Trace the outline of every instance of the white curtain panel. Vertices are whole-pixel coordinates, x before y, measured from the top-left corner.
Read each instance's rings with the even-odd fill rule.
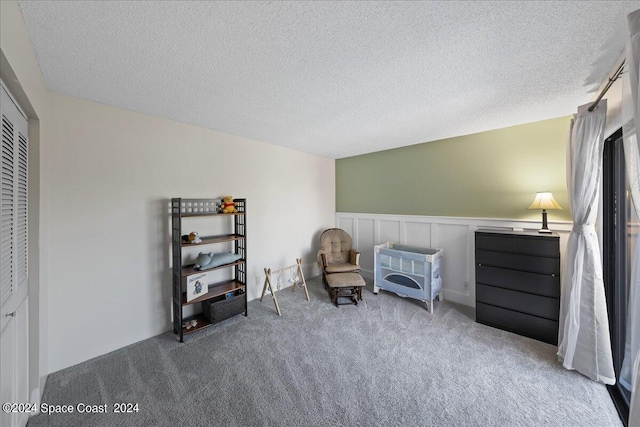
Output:
[[[628,426],[632,427],[636,426],[640,426],[640,393],[632,392],[630,403],[629,415],[628,422]],[[640,375],[637,374],[640,369],[640,352],[636,358],[635,362],[634,371],[634,389],[637,390],[640,386]]]
[[[623,116],[630,119],[623,128],[625,163],[633,209],[635,210],[635,218],[640,218],[640,148],[635,124],[640,123],[640,115],[639,110],[640,102],[638,90],[639,82],[640,50],[640,10],[628,15],[630,38],[627,48],[626,68],[629,72],[624,75],[623,88]],[[634,389],[633,384],[638,382],[636,370],[634,379],[634,367],[636,360],[640,354],[640,245],[635,237],[635,250],[630,247],[634,254],[631,261],[631,274],[629,286],[629,297],[627,309],[627,317],[625,347],[625,352],[619,380],[622,385],[630,390]],[[629,229],[629,236],[634,235],[634,229]],[[631,224],[631,228],[637,227],[637,224]]]
[[[568,240],[564,261],[564,272],[561,281],[558,358],[566,369],[576,370],[593,380],[608,384],[615,384],[615,374],[613,365],[602,269],[602,261],[595,226],[595,222],[597,217],[607,104],[604,99],[592,113],[588,111],[589,105],[580,106],[571,123],[567,153],[567,179],[569,202],[574,224]]]

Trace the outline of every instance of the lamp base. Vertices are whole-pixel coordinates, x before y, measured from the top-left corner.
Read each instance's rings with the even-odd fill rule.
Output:
[[[548,229],[547,214],[546,209],[543,209],[542,212],[542,228],[538,231],[539,233],[548,234],[552,233],[551,230]]]

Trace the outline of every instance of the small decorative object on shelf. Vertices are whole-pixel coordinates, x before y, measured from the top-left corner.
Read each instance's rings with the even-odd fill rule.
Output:
[[[203,295],[207,292],[206,277],[206,273],[201,273],[199,274],[194,274],[187,277],[187,283],[186,300],[190,301],[199,297]]]
[[[173,330],[179,337],[180,342],[184,342],[184,335],[195,332],[230,317],[243,313],[247,316],[246,269],[246,199],[232,199],[234,212],[223,213],[223,199],[189,199],[173,198],[171,202],[172,250]],[[231,234],[208,236],[201,236],[194,231],[185,239],[182,233],[182,221],[190,217],[233,217],[233,229]],[[200,253],[194,264],[183,265],[183,247],[194,245],[211,245],[220,243],[233,243],[235,251],[219,253]],[[207,274],[200,270],[232,269],[233,275],[231,279],[216,283],[209,283]],[[202,313],[183,318],[183,307],[200,303],[202,307]],[[186,280],[186,292],[181,288]],[[189,238],[194,234],[196,238]]]
[[[184,328],[187,330],[194,328],[198,325],[198,321],[195,319],[188,321],[183,324],[183,328]]]
[[[230,196],[224,196],[222,199],[222,212],[225,213],[234,213],[238,212],[235,206],[235,204],[232,197]]]
[[[198,233],[199,232],[192,232],[188,235],[188,239],[189,243],[194,244],[198,244],[202,242]]]
[[[202,271],[207,270],[226,264],[231,264],[242,258],[242,255],[233,253],[214,253],[210,252],[208,253],[200,253],[196,259],[194,265],[194,269]]]

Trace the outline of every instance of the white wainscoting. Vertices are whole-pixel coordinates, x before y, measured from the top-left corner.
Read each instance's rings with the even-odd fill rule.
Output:
[[[373,246],[381,243],[392,242],[422,247],[439,248],[443,249],[443,265],[442,274],[445,299],[470,306],[475,306],[475,268],[474,231],[481,228],[509,230],[539,230],[542,221],[481,218],[469,218],[353,213],[336,212],[336,227],[341,228],[350,234],[354,241],[354,245],[361,253],[362,275],[372,279],[374,268]],[[567,240],[572,226],[571,221],[549,221],[549,228],[560,235],[561,260],[563,259]]]

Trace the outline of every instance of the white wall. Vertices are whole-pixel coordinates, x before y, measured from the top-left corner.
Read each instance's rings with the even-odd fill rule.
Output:
[[[605,132],[605,138],[612,134],[624,124],[622,101],[623,87],[623,79],[619,78],[610,87],[604,97],[607,101],[607,114]],[[618,59],[605,79],[598,89],[593,95],[594,100],[604,88],[608,82],[608,80],[618,68],[620,64],[625,58],[626,52],[623,50]],[[624,77],[628,76],[627,70],[629,66],[625,66]]]
[[[309,275],[315,274],[315,257],[319,232],[333,225],[335,206],[335,180],[334,161],[262,143],[50,93],[46,89],[17,1],[2,1],[0,15],[2,76],[29,116],[31,152],[30,175],[30,274],[31,350],[31,388],[37,398],[47,374],[170,329],[169,225],[166,204],[170,197],[217,197],[226,194],[247,198],[249,298],[256,298],[262,281],[257,277],[265,266],[276,267],[292,264],[296,257],[302,257]]]
[[[361,253],[362,275],[373,279],[374,262],[373,245],[392,242],[422,247],[443,249],[442,281],[445,299],[470,306],[475,306],[475,264],[474,231],[480,228],[502,229],[507,230],[520,229],[537,231],[541,225],[541,221],[480,218],[448,217],[346,213],[337,212],[336,217],[336,226],[345,230],[352,236],[356,247]],[[549,228],[560,235],[561,260],[563,260],[566,244],[572,225],[571,221],[549,221]]]
[[[171,280],[170,269],[170,236],[168,201],[171,197],[208,198],[230,195],[247,199],[248,298],[259,296],[263,268],[290,265],[300,256],[307,268],[314,268],[319,232],[333,225],[335,206],[334,161],[283,148],[167,120],[51,93],[48,98],[48,120],[44,130],[49,142],[43,149],[42,156],[48,167],[42,174],[43,191],[48,201],[48,236],[50,255],[45,268],[49,283],[49,336],[50,368],[52,372],[163,332],[170,329]]]

